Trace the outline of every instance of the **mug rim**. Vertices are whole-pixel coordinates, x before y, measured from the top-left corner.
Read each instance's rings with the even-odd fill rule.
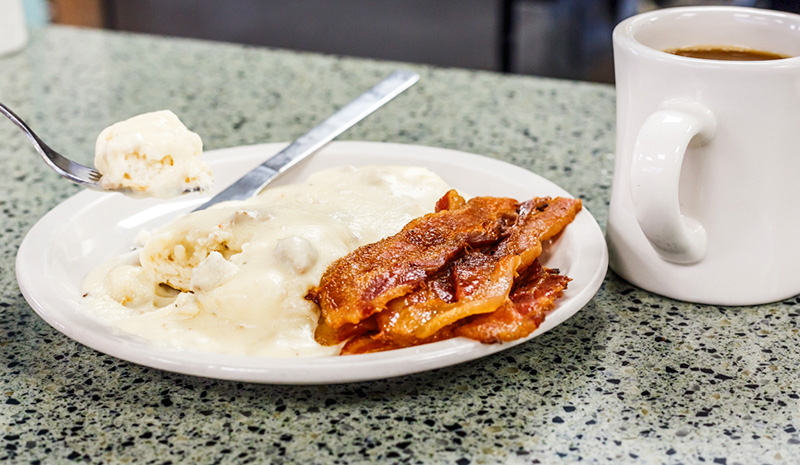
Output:
[[[660,60],[668,60],[680,63],[718,67],[768,67],[772,69],[783,67],[792,67],[800,65],[800,55],[772,60],[746,61],[709,59],[703,58],[687,57],[670,53],[648,46],[633,37],[635,32],[655,19],[667,16],[677,17],[689,13],[700,13],[719,12],[731,14],[747,13],[764,17],[784,19],[789,18],[797,22],[800,28],[800,15],[788,12],[748,7],[707,5],[705,6],[690,6],[665,8],[637,14],[622,21],[615,26],[612,33],[613,45],[623,47],[645,57]]]

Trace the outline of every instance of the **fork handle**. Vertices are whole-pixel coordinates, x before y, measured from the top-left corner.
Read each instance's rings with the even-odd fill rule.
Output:
[[[231,200],[242,200],[256,195],[268,184],[279,175],[306,157],[317,151],[333,139],[401,93],[419,80],[419,74],[410,71],[400,70],[393,73],[371,89],[348,104],[290,144],[281,151],[248,173],[195,210],[202,210],[220,202]]]
[[[75,183],[92,189],[101,190],[97,182],[101,174],[92,168],[73,161],[61,155],[50,147],[20,118],[10,109],[0,102],[0,112],[16,125],[27,137],[46,164],[58,174],[66,179]]]
[[[22,130],[34,146],[39,151],[40,147],[46,147],[46,145],[25,122],[21,119],[10,109],[2,103],[0,103],[0,112],[4,115],[18,127]]]

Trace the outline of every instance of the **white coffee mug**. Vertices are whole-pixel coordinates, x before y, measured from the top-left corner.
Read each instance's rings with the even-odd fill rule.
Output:
[[[23,7],[20,0],[0,0],[0,55],[15,52],[24,47],[28,39]]]
[[[635,16],[620,23],[613,32],[617,101],[617,141],[615,169],[607,233],[611,269],[634,285],[662,295],[691,302],[727,305],[750,305],[782,300],[800,293],[800,15],[751,8],[707,6],[663,9]],[[733,46],[788,55],[792,58],[763,61],[731,61],[691,58],[667,53],[662,50],[695,46]]]

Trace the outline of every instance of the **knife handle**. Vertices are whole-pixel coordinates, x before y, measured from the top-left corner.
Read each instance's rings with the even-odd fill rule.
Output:
[[[231,200],[240,200],[252,197],[257,194],[276,177],[306,157],[320,149],[336,137],[404,91],[419,80],[419,74],[410,71],[400,70],[393,73],[366,92],[339,110],[260,165],[200,206],[195,211],[205,209],[220,202]]]

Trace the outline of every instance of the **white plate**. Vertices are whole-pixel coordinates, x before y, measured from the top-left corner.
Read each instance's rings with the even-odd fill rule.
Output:
[[[379,353],[338,357],[281,359],[204,353],[182,350],[153,349],[143,340],[97,322],[80,307],[80,285],[84,276],[104,259],[128,251],[138,230],[164,224],[178,213],[189,211],[203,202],[206,197],[192,196],[169,201],[130,199],[118,194],[107,194],[87,190],[68,199],[49,212],[34,225],[21,244],[16,260],[16,275],[22,293],[36,312],[54,328],[80,343],[110,355],[139,364],[169,371],[213,378],[280,384],[337,383],[377,379],[413,373],[451,365],[485,356],[513,346],[542,334],[568,319],[585,305],[597,291],[605,276],[608,258],[604,237],[594,218],[585,208],[556,242],[547,248],[542,260],[548,267],[557,268],[573,279],[557,306],[537,331],[527,338],[509,343],[488,345],[460,338],[409,348]],[[536,196],[570,196],[567,192],[541,177],[521,168],[485,157],[445,149],[407,145],[365,142],[337,142],[330,145],[276,181],[276,185],[304,180],[312,172],[332,166],[388,164],[425,166],[442,176],[451,186],[471,195],[506,196],[524,200]],[[218,150],[205,154],[216,175],[218,189],[224,187],[280,149],[285,144],[265,144]]]

